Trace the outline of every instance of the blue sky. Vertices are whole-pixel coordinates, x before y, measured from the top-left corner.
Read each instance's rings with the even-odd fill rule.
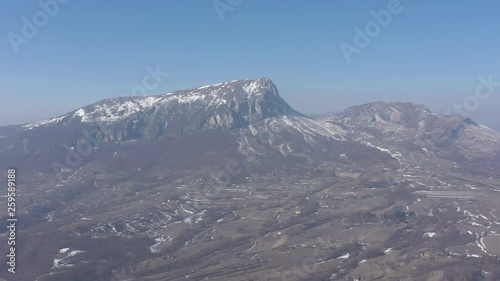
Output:
[[[473,95],[480,76],[492,76],[493,81],[500,81],[499,26],[500,28],[499,1],[401,0],[398,14],[391,14],[391,20],[370,38],[370,43],[347,61],[340,47],[341,42],[354,46],[355,28],[363,30],[374,18],[370,11],[388,10],[389,0],[354,1],[350,0],[286,1],[244,0],[108,1],[86,0],[62,0],[53,16],[49,14],[47,24],[40,27],[35,35],[14,47],[11,42],[14,35],[23,37],[23,17],[33,23],[43,10],[38,2],[46,3],[57,0],[26,1],[3,1],[0,11],[0,82],[3,105],[0,111],[0,125],[26,122],[60,115],[77,108],[106,98],[130,95],[135,86],[140,86],[149,66],[170,74],[147,93],[153,95],[239,78],[270,77],[279,88],[282,96],[295,108],[304,113],[339,111],[349,106],[372,101],[410,101],[428,105],[433,111],[443,112]],[[481,122],[493,126],[500,104],[500,88],[470,113]],[[230,6],[221,19],[213,3]]]

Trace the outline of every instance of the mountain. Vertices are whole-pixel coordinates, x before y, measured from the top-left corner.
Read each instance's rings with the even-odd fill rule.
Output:
[[[125,97],[106,100],[80,108],[58,117],[17,126],[0,127],[0,169],[17,168],[18,188],[16,203],[18,248],[16,254],[19,270],[15,280],[59,281],[64,280],[150,280],[313,280],[500,280],[500,213],[497,209],[500,202],[500,134],[467,118],[434,114],[422,104],[377,102],[351,107],[342,112],[309,118],[290,107],[269,78],[260,78],[222,83],[150,97]],[[8,243],[7,216],[0,217],[0,244]],[[7,270],[1,269],[0,278],[11,278]],[[7,198],[0,195],[0,203],[7,205]],[[7,175],[2,173],[0,181],[7,182]],[[0,262],[7,263],[7,256],[2,256]]]
[[[428,154],[434,154],[438,157],[457,161],[468,168],[487,175],[494,174],[500,160],[500,133],[476,123],[469,118],[456,115],[450,116],[432,114],[430,110],[424,106],[407,103],[392,103],[376,102],[359,106],[354,106],[332,117],[326,117],[323,121],[338,125],[352,132],[351,139],[357,139],[370,142],[376,145],[396,150],[419,151]]]
[[[231,129],[244,127],[267,118],[283,116],[301,116],[295,111],[280,97],[276,87],[269,78],[261,78],[253,80],[239,80],[170,93],[165,95],[148,97],[132,97],[109,99],[84,107],[59,117],[23,125],[22,127],[30,130],[38,128],[56,127],[67,128],[77,125],[87,126],[113,124],[115,132],[106,135],[106,141],[117,140],[124,141],[145,138],[158,138],[168,135],[216,128]]]
[[[226,82],[150,97],[124,97],[104,100],[78,109],[58,117],[18,126],[0,127],[0,158],[2,162],[24,167],[27,171],[58,172],[71,169],[67,159],[69,151],[88,146],[95,152],[88,157],[81,157],[84,163],[96,161],[121,170],[125,162],[134,167],[162,165],[173,168],[178,164],[189,165],[194,162],[198,165],[209,164],[220,158],[260,157],[260,161],[244,161],[262,167],[266,161],[287,166],[318,161],[339,161],[339,157],[346,154],[366,165],[372,162],[358,152],[368,150],[368,154],[387,155],[386,148],[397,153],[429,154],[438,158],[461,162],[459,166],[489,175],[496,169],[500,153],[500,134],[461,116],[447,116],[432,114],[426,106],[407,103],[392,103],[376,102],[349,108],[342,112],[312,119],[294,110],[280,96],[277,88],[269,78],[259,78]],[[267,155],[261,155],[253,148],[256,139],[267,147]],[[122,151],[128,161],[115,161],[115,151]],[[207,158],[202,157],[211,151],[219,151],[221,155]],[[202,150],[197,151],[187,148],[178,148],[188,144]],[[212,142],[200,141],[212,135]],[[125,153],[128,149],[137,153]]]
[[[99,152],[87,157],[82,157],[84,162],[99,161],[121,169],[123,162],[116,164],[111,152],[125,150],[136,151],[125,156],[132,162],[136,161],[138,167],[155,165],[162,163],[169,167],[173,165],[186,162],[178,158],[191,159],[188,163],[209,163],[214,159],[205,159],[198,157],[211,151],[218,151],[234,158],[243,157],[247,154],[255,152],[249,141],[257,137],[268,145],[276,163],[294,163],[306,161],[334,159],[344,152],[350,151],[357,155],[360,149],[352,149],[353,146],[362,146],[361,149],[377,151],[368,147],[343,141],[343,132],[338,126],[311,119],[295,111],[281,98],[275,85],[267,77],[251,80],[238,80],[179,91],[159,96],[118,98],[105,100],[73,111],[58,117],[11,128],[5,138],[0,139],[0,158],[2,162],[24,167],[27,171],[42,171],[61,170],[61,165],[51,166],[46,163],[65,163],[68,152],[91,142],[92,149]],[[203,150],[202,154],[190,148],[175,148],[188,143]],[[211,135],[217,135],[213,141],[207,142],[202,140]],[[190,157],[186,157],[190,152],[194,152]],[[267,161],[268,157],[262,157],[263,161]],[[226,142],[225,148],[219,146]]]

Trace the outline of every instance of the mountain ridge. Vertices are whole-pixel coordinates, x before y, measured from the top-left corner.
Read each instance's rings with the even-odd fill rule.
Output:
[[[380,266],[380,279],[402,280],[399,270],[387,272],[387,265],[400,268],[401,255],[407,255],[409,272],[404,275],[413,278],[417,273],[431,271],[419,267],[426,254],[448,269],[451,256],[455,257],[457,268],[491,256],[498,249],[500,186],[500,134],[463,117],[432,114],[425,106],[408,103],[373,103],[353,107],[332,116],[314,119],[299,114],[283,100],[271,80],[238,80],[212,86],[204,86],[164,96],[121,98],[102,101],[50,120],[24,127],[0,128],[0,169],[17,168],[19,181],[19,233],[25,250],[18,252],[19,260],[26,262],[20,280],[60,281],[77,277],[84,280],[185,280],[187,275],[194,280],[219,279],[228,272],[237,280],[282,280],[285,267],[268,262],[272,257],[287,262],[285,268],[303,270],[303,259],[314,256],[317,248],[328,250],[325,262],[315,259],[317,276],[300,275],[302,280],[332,280],[332,268],[340,266],[338,273],[347,272],[353,281],[361,270],[366,270],[363,280],[373,278],[374,266]],[[316,237],[331,241],[331,247],[315,243]],[[499,266],[487,260],[491,271]],[[32,249],[41,249],[35,257]],[[96,269],[103,269],[97,278]],[[40,261],[40,266],[28,265]]]
[[[162,106],[165,112],[172,104],[182,106],[186,104],[193,104],[198,107],[196,111],[205,110],[221,111],[222,116],[217,117],[207,120],[213,127],[225,118],[227,122],[232,122],[236,114],[240,115],[244,120],[237,120],[239,126],[243,126],[266,118],[286,115],[303,116],[290,107],[279,95],[277,88],[269,78],[259,78],[257,79],[243,79],[203,86],[185,90],[181,90],[161,95],[144,97],[122,97],[107,99],[82,107],[60,116],[39,121],[20,125],[24,128],[30,129],[49,124],[58,124],[64,121],[78,120],[84,123],[105,123],[122,121],[134,115],[157,109]]]
[[[351,107],[334,115],[316,119],[308,117],[295,110],[280,96],[276,85],[268,78],[236,80],[198,87],[157,96],[139,97],[123,97],[103,100],[80,108],[58,117],[12,127],[0,127],[0,157],[17,164],[19,154],[25,157],[39,157],[51,162],[57,150],[61,156],[68,150],[90,139],[98,139],[100,144],[126,144],[145,141],[156,143],[163,139],[184,139],[188,142],[197,143],[187,139],[216,129],[232,140],[231,154],[245,155],[254,152],[251,141],[255,136],[266,135],[265,142],[275,162],[286,161],[289,157],[310,163],[319,160],[338,160],[343,151],[352,151],[352,146],[365,146],[370,152],[391,150],[399,153],[388,153],[391,157],[405,151],[423,153],[431,152],[437,156],[457,160],[486,158],[495,160],[500,153],[500,134],[463,117],[433,114],[426,106],[405,102],[375,102]],[[265,161],[265,157],[263,153],[259,161]],[[470,151],[467,147],[473,147],[475,151]],[[210,152],[210,144],[205,148]],[[213,143],[214,148],[219,146]]]

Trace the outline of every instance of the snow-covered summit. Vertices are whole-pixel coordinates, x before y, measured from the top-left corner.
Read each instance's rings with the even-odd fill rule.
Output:
[[[219,83],[208,85],[203,86],[188,90],[184,91],[180,91],[181,94],[187,91],[195,92],[206,91],[204,90],[214,91],[223,95],[228,93],[227,89],[232,92],[236,92],[239,94],[244,96],[261,95],[265,93],[269,93],[280,96],[279,95],[278,91],[271,79],[263,77],[256,79],[243,79],[235,80],[228,82]]]
[[[108,123],[133,122],[134,127],[140,123],[144,124],[152,120],[161,120],[165,125],[172,124],[185,128],[190,127],[194,129],[203,127],[207,128],[224,127],[229,128],[245,126],[249,124],[266,118],[290,115],[301,115],[294,110],[281,98],[275,85],[269,78],[259,78],[257,79],[243,79],[203,86],[186,90],[182,90],[161,95],[144,97],[139,96],[131,97],[123,97],[108,99],[83,107],[62,116],[24,125],[23,128],[32,129],[40,126],[61,125],[73,125],[77,123]]]

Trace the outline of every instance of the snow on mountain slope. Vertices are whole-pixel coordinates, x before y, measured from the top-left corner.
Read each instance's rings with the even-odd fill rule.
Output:
[[[162,99],[161,97],[129,97],[127,98],[122,98],[110,99],[91,105],[85,107],[64,115],[58,117],[30,123],[21,126],[24,128],[33,129],[41,126],[50,125],[55,125],[65,121],[69,121],[75,119],[85,123],[98,122],[96,123],[107,122],[114,122],[122,120],[141,111],[147,110],[155,105],[158,101]]]
[[[409,135],[413,136],[416,134],[422,135],[425,133],[431,113],[428,109],[421,105],[417,105],[409,103],[390,103],[376,102],[357,106],[351,107],[336,115],[322,119],[329,122],[341,124],[347,128],[353,129],[359,131],[365,132],[364,136],[383,137],[385,141],[391,141],[395,142],[407,140]]]
[[[189,139],[190,134],[202,135],[209,130],[222,130],[231,135],[239,153],[245,155],[261,155],[255,142],[268,145],[267,153],[277,153],[276,157],[296,156],[306,159],[334,160],[349,151],[357,161],[368,155],[383,154],[390,159],[400,162],[413,153],[432,153],[437,157],[452,159],[491,159],[494,163],[500,154],[500,133],[476,124],[469,119],[458,116],[447,116],[432,114],[425,106],[408,103],[388,103],[378,102],[348,108],[343,112],[320,119],[308,118],[294,110],[281,98],[275,85],[267,77],[258,79],[238,80],[199,87],[158,96],[144,97],[124,97],[106,100],[80,108],[62,116],[11,128],[0,128],[0,132],[8,137],[0,139],[0,150],[14,159],[16,154],[31,155],[43,152],[49,159],[55,150],[65,151],[65,147],[72,147],[89,137],[107,144],[126,144],[144,141],[158,142],[168,137]],[[207,144],[208,151],[218,144]]]
[[[146,113],[166,115],[165,123],[177,123],[181,120],[174,120],[176,115],[193,116],[192,122],[205,122],[209,123],[208,127],[216,127],[220,124],[229,127],[245,125],[231,123],[252,123],[266,118],[287,115],[301,115],[295,111],[280,97],[277,89],[270,79],[265,78],[238,80],[169,93],[164,95],[147,97],[132,97],[108,99],[79,109],[62,116],[28,124],[21,126],[27,129],[31,129],[43,126],[64,124],[66,122],[97,123],[116,123],[130,119],[136,121]],[[198,114],[198,118],[193,118]],[[184,123],[186,118],[182,118]]]
[[[475,158],[486,158],[490,159],[500,154],[500,133],[497,132],[487,127],[468,122],[462,124],[455,129],[454,134],[458,137],[453,141],[460,150],[468,153],[463,153],[465,157],[470,159]]]
[[[425,106],[408,103],[389,103],[377,102],[349,108],[335,116],[322,119],[324,121],[341,126],[350,131],[349,137],[354,140],[364,141],[391,151],[398,150],[412,150],[419,149],[425,151],[433,151],[450,158],[464,158],[468,159],[489,158],[496,159],[500,154],[500,134],[486,127],[478,125],[467,117],[432,114]]]
[[[239,150],[245,155],[253,153],[258,153],[259,143],[265,143],[270,146],[278,147],[282,155],[292,155],[296,149],[292,148],[297,145],[297,142],[301,142],[312,147],[317,146],[321,143],[331,140],[340,141],[345,141],[346,132],[340,127],[333,124],[300,116],[284,116],[282,117],[270,118],[249,126],[248,129],[249,134],[241,133],[239,140],[240,146]]]
[[[144,111],[156,105],[163,97],[133,97],[133,98],[110,100],[84,108],[79,109],[72,114],[72,118],[80,118],[81,122],[114,122],[122,120],[141,111]]]

